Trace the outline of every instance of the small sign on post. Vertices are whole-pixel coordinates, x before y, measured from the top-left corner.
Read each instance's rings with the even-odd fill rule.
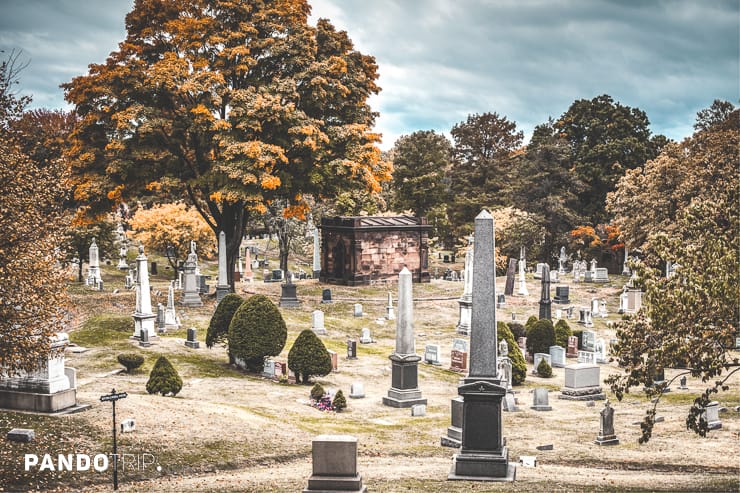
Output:
[[[126,392],[119,392],[117,393],[115,389],[112,389],[111,393],[100,397],[100,402],[112,402],[113,426],[113,460],[114,464],[113,471],[113,484],[114,490],[118,489],[117,461],[118,453],[117,455],[116,424],[115,405],[117,400],[128,397]]]

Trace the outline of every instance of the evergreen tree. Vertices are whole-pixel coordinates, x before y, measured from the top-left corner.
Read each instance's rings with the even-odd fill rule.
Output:
[[[549,347],[555,344],[555,334],[554,327],[551,321],[547,319],[540,319],[532,325],[530,330],[528,331],[526,344],[528,352],[533,355],[536,353],[540,353],[549,354]]]
[[[235,293],[229,293],[218,303],[209,323],[205,341],[206,345],[209,349],[218,344],[226,343],[228,335],[229,327],[235,313],[244,301],[244,299]],[[233,357],[229,351],[230,363],[233,363]]]
[[[242,360],[250,371],[262,371],[266,356],[278,356],[284,347],[287,336],[287,328],[280,312],[273,302],[264,295],[254,295],[241,304],[234,314],[229,326],[228,339],[228,351],[234,358]]]
[[[525,381],[527,369],[526,366],[526,362],[522,353],[513,334],[505,322],[497,322],[497,342],[500,343],[501,339],[506,340],[509,350],[508,356],[512,363],[512,385],[520,385]]]
[[[170,394],[174,396],[178,394],[182,388],[183,382],[178,373],[165,356],[160,356],[152,369],[146,385],[146,389],[149,394],[159,393],[163,396]]]
[[[332,369],[331,358],[324,344],[312,330],[308,329],[302,331],[296,339],[288,354],[288,367],[295,373],[297,382],[309,383],[311,376],[324,376],[331,372]]]
[[[472,231],[472,222],[483,207],[505,206],[510,204],[512,192],[511,188],[512,156],[521,144],[524,133],[516,130],[516,123],[496,113],[470,114],[466,121],[455,125],[451,131],[454,145],[452,166],[449,172],[451,202],[448,208],[448,213],[451,223],[458,226],[455,230],[455,235],[459,237]]]

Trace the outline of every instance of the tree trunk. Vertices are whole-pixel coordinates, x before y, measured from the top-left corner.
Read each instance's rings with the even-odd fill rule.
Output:
[[[290,238],[286,230],[278,232],[279,246],[279,253],[280,269],[287,273],[288,267],[288,261],[290,242]]]
[[[246,225],[246,219],[243,203],[224,205],[222,210],[221,219],[217,225],[218,230],[215,232],[218,239],[219,231],[224,231],[226,235],[226,259],[227,279],[232,292],[235,292],[234,277],[234,267],[238,258],[239,249]]]
[[[78,269],[78,282],[83,282],[83,269],[84,253],[84,249],[80,250],[77,251],[79,260]]]

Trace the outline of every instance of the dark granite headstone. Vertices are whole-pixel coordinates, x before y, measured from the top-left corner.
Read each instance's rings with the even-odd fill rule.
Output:
[[[327,288],[322,290],[322,298],[321,303],[323,304],[327,304],[332,303],[332,294],[331,289]]]

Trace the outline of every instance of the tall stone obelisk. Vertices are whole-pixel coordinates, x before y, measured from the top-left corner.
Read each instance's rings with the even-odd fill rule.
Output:
[[[405,266],[399,274],[398,289],[398,311],[396,329],[396,345],[395,352],[389,356],[392,363],[392,385],[388,392],[388,396],[383,398],[383,405],[399,408],[410,407],[417,404],[426,404],[427,400],[422,398],[421,392],[418,387],[418,363],[422,358],[416,354],[413,327],[413,312],[412,273]]]
[[[550,268],[548,264],[544,264],[542,269],[541,290],[541,298],[539,304],[539,319],[545,319],[552,320],[551,312],[550,285]]]
[[[314,226],[312,231],[313,235],[313,255],[312,276],[314,279],[318,279],[320,275],[321,271],[320,240],[319,228]]]
[[[218,279],[216,289],[217,303],[231,291],[228,281],[227,268],[226,237],[225,232],[221,231],[219,234],[218,251]]]
[[[475,218],[475,233],[473,289],[472,295],[473,299],[470,346],[470,368],[469,373],[458,388],[458,394],[463,397],[462,439],[460,453],[454,455],[452,466],[448,479],[454,480],[511,481],[515,479],[516,465],[508,463],[508,448],[504,445],[502,421],[502,401],[506,393],[506,385],[497,373],[497,343],[495,285],[495,250],[494,219],[486,209]]]
[[[137,267],[136,290],[136,307],[133,315],[135,326],[133,336],[135,338],[140,338],[142,329],[146,331],[150,339],[157,337],[155,325],[156,314],[153,313],[152,310],[147,257],[144,253],[144,247],[139,245],[139,254],[136,259]]]
[[[459,320],[456,328],[456,332],[465,335],[470,335],[472,296],[473,264],[474,250],[474,236],[469,236],[469,244],[466,252],[464,276],[464,291],[461,297],[458,301],[459,307]]]

